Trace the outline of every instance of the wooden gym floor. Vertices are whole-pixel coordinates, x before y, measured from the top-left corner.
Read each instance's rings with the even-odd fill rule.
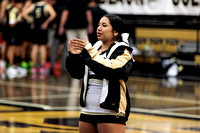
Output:
[[[78,133],[78,118],[80,113],[79,100],[80,82],[76,80],[72,80],[69,76],[67,72],[58,77],[50,75],[44,80],[37,79],[33,81],[29,76],[25,78],[11,80],[7,79],[0,79],[0,133]],[[126,133],[200,133],[200,84],[199,79],[187,81],[177,78],[151,78],[131,76],[127,84],[128,86],[132,104],[130,117],[128,123],[127,121]]]

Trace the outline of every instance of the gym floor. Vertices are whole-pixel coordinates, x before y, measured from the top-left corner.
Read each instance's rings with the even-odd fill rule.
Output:
[[[10,80],[8,79],[0,80],[0,133],[78,133],[78,120],[80,112],[79,99],[80,85],[80,81],[73,79],[72,80],[66,71],[60,76],[49,75],[43,80],[38,79],[32,80],[30,76],[25,78]],[[126,133],[200,133],[200,84],[199,79],[193,80],[184,80],[176,77],[166,78],[159,78],[131,76],[127,83],[131,99],[131,112],[129,120],[126,127]]]

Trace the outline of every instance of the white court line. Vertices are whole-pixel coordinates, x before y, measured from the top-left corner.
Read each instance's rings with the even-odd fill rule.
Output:
[[[165,111],[186,111],[195,110],[199,110],[200,112],[200,106],[195,106],[193,107],[186,107],[174,108],[160,109],[158,110]]]
[[[178,98],[162,97],[156,96],[142,95],[136,94],[138,95],[131,94],[130,97],[133,98],[142,99],[153,100],[162,101],[175,102],[182,103],[193,104],[200,105],[200,101],[194,100],[182,99]],[[47,99],[52,98],[50,99],[59,98],[67,98],[72,97],[79,96],[79,93],[73,92],[74,93],[62,94],[44,95],[30,96],[19,97],[15,97],[3,98],[9,100],[9,99],[16,100],[23,100],[38,99],[43,99],[43,98]]]
[[[143,95],[138,94],[134,95],[135,94],[130,94],[131,99],[132,98],[141,99],[153,100],[162,101],[172,102],[183,103],[193,104],[200,105],[200,100],[191,100],[187,99],[175,98],[169,97],[157,96]]]
[[[164,79],[160,78],[162,79],[155,78],[151,78],[139,77],[133,76],[135,77],[131,76],[130,75],[128,82],[134,81],[135,82],[141,82],[152,83],[156,83],[154,82],[159,83],[161,83],[161,81],[166,80],[167,82],[167,79]],[[180,85],[198,86],[200,86],[200,84],[198,82],[190,81],[183,81],[184,83]],[[177,78],[177,79],[182,81],[182,80]]]
[[[49,85],[45,84],[46,85],[42,85],[39,83],[25,83],[19,82],[9,81],[4,81],[0,80],[0,84],[2,85],[6,85],[11,86],[10,82],[11,83],[12,82],[12,86],[19,87],[23,87],[32,88],[32,85],[34,85],[34,89],[45,89],[56,90],[60,90],[61,89],[63,91],[70,91],[71,88],[67,87]]]
[[[137,95],[133,94],[130,94],[130,97],[133,98],[143,99],[158,100],[174,102],[187,103],[200,105],[200,101],[184,99],[176,98],[165,97],[155,96],[143,95],[135,94]],[[78,92],[76,91],[80,92],[76,89],[75,89],[67,87],[48,85],[45,84],[45,88],[40,84],[38,83],[39,84],[34,83],[35,88],[40,89],[47,89],[47,88],[52,90],[56,90],[61,89],[64,91],[68,91],[75,90],[72,92]],[[13,84],[13,86],[20,87],[24,87],[31,88],[31,85],[29,84],[34,84],[32,83],[22,83],[10,81],[4,81],[0,80],[1,85],[10,85],[10,82],[14,83]],[[142,78],[135,78],[134,76],[133,80],[139,80],[144,81],[140,79]],[[158,81],[158,79],[152,79],[151,81],[156,82],[154,81]],[[194,83],[193,84],[194,86]]]
[[[24,107],[39,108],[45,110],[51,111],[52,110],[81,110],[81,108],[78,104],[78,106],[66,106],[68,105],[64,106],[62,106],[58,107],[60,106],[55,107],[42,104],[29,103],[25,102],[21,102],[6,100],[0,100],[0,103],[9,105],[20,106]]]
[[[38,99],[47,99],[62,98],[66,98],[73,97],[77,96],[77,93],[72,93],[74,94],[59,94],[49,95],[45,95],[31,96],[17,97],[13,97],[3,98],[6,100],[11,100],[9,99],[16,100],[23,100]],[[79,97],[79,94],[78,95]]]
[[[138,113],[143,113],[156,115],[171,116],[180,117],[187,118],[200,119],[200,116],[198,115],[185,114],[181,113],[177,113],[164,111],[156,110],[143,109],[137,108],[131,108],[131,111]],[[5,100],[0,100],[1,103],[10,104],[19,105],[17,106],[33,107],[42,108],[42,109],[50,111],[51,110],[79,110],[82,108],[78,107],[53,107],[45,105],[37,104],[30,103],[18,102],[11,101]]]
[[[34,107],[41,108],[45,110],[58,110],[63,109],[61,110],[74,109],[79,109],[79,107],[54,107],[40,104],[28,103],[24,102],[20,102],[5,100],[0,100],[0,103],[15,105],[29,107]],[[186,99],[174,98],[164,97],[156,96],[140,95],[136,95],[132,94],[131,97],[133,98],[153,100],[166,101],[176,102],[185,103],[189,103],[199,105],[200,101],[190,100]],[[179,113],[170,112],[161,110],[154,110],[135,108],[131,108],[131,111],[142,113],[152,114],[165,115],[183,117],[194,118],[198,118],[199,120],[200,116],[198,115],[194,115]],[[45,88],[40,84],[38,83],[39,84],[34,84],[37,89],[47,89],[47,88],[53,90],[58,90],[58,88],[63,90],[65,91],[69,91],[70,89],[70,88],[58,86],[45,85]],[[21,83],[10,81],[13,82],[13,86],[22,87],[32,88],[31,87],[31,85],[29,85],[33,83]],[[0,80],[1,85],[10,85],[10,82],[6,81],[2,81]],[[155,83],[155,80],[151,80],[154,81]],[[58,94],[57,96],[54,97],[58,97]],[[37,96],[40,97],[42,96]],[[194,83],[193,84],[194,86]]]
[[[40,104],[29,103],[25,102],[19,102],[15,101],[5,100],[0,99],[0,103],[9,105],[20,106],[28,107],[39,108],[46,110],[52,109],[51,108],[51,106],[44,105]]]
[[[185,99],[175,98],[165,97],[144,95],[134,94],[130,94],[130,97],[133,98],[143,99],[158,100],[167,101],[174,102],[187,103],[200,105],[200,101],[196,102],[198,101]],[[38,89],[47,89],[47,88],[52,90],[56,90],[61,89],[64,91],[77,90],[76,93],[77,91],[80,92],[76,89],[74,89],[72,88],[59,86],[45,85],[45,88],[42,88],[44,87],[40,84],[35,84],[35,86],[34,87]],[[8,83],[13,82],[13,86],[22,87],[32,88],[31,87],[31,85],[29,85],[33,83],[21,83],[10,81],[11,82],[7,81],[2,81],[0,80],[1,85],[11,85]],[[156,81],[154,80],[153,80],[151,81]]]
[[[155,110],[144,109],[138,108],[131,108],[131,111],[138,113],[143,113],[155,115],[160,115],[169,116],[180,117],[187,118],[200,119],[200,115],[187,114],[183,113],[167,112],[169,111]]]
[[[78,106],[69,107],[65,106],[61,107],[55,107],[39,104],[28,103],[22,102],[18,102],[6,100],[0,100],[0,104],[1,103],[18,106],[31,107],[36,108],[40,108],[47,111],[56,110],[79,110],[82,108]],[[168,111],[156,110],[145,109],[137,108],[131,108],[131,111],[137,113],[143,113],[155,115],[171,116],[187,118],[200,119],[200,116],[198,115],[186,114],[182,113],[166,112]]]

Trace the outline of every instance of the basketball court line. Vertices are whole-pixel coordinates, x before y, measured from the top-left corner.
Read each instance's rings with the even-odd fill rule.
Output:
[[[160,109],[158,110],[167,111],[188,111],[195,110],[199,110],[200,113],[200,106],[195,106],[193,107],[184,107],[174,108]]]
[[[164,101],[177,102],[184,103],[195,104],[200,105],[200,101],[186,99],[178,98],[163,97],[147,95],[131,94],[130,93],[130,97],[133,98],[144,99]],[[33,87],[35,88],[40,89],[47,89],[47,88],[51,90],[56,90],[61,89],[63,91],[67,91],[67,92],[69,91],[73,92],[74,93],[79,92],[77,91],[79,90],[68,87],[57,86],[49,85],[45,85],[45,87],[38,83],[39,84],[35,84],[34,82],[34,85],[37,85]],[[24,87],[31,88],[32,86],[29,84],[33,84],[33,83],[23,83],[13,82],[12,86],[19,87]],[[9,82],[10,81],[2,81],[0,80],[1,85],[10,85]],[[12,98],[16,99],[15,98],[19,99],[19,97],[12,97]],[[26,99],[28,99],[29,97],[27,95]],[[45,95],[45,97],[48,97],[48,95]],[[30,96],[31,99],[32,97],[33,99],[33,96]],[[62,97],[63,94],[61,94]],[[10,96],[9,100],[11,98]],[[75,90],[73,91],[70,90]],[[66,94],[65,94],[64,95],[68,95]],[[7,99],[6,97],[5,99]],[[23,100],[22,98],[21,100]]]
[[[12,86],[17,87],[24,87],[31,88],[34,84],[34,88],[37,89],[41,89],[41,88],[41,86],[44,87],[44,86],[47,88],[42,88],[43,89],[49,88],[48,89],[52,90],[56,90],[57,92],[58,89],[64,91],[70,91],[71,88],[67,87],[60,86],[48,85],[46,84],[42,86],[41,83],[25,83],[21,82],[8,81],[0,80],[0,84],[3,85],[5,85],[10,86],[11,84],[10,83],[12,82]]]
[[[158,110],[147,109],[135,108],[131,108],[131,112],[132,111],[136,113],[142,113],[156,115],[168,116],[173,117],[177,117],[189,119],[195,119],[200,120],[200,115],[187,114],[183,113],[179,113],[166,111]]]
[[[49,99],[63,98],[67,98],[77,96],[77,93],[72,93],[74,94],[69,93],[71,94],[59,94],[45,95],[31,96],[26,96],[18,97],[14,97],[4,98],[4,100],[11,100],[9,99],[16,100],[24,100],[39,99],[44,99],[42,98]]]
[[[156,96],[145,95],[137,94],[130,94],[130,98],[144,99],[149,100],[155,100],[159,101],[172,102],[182,103],[193,104],[200,105],[200,101],[186,99],[176,98],[165,97],[161,96],[162,97]],[[12,99],[13,100],[23,100],[38,99],[44,98],[47,99],[61,98],[65,98],[77,96],[77,93],[75,92],[68,94],[58,94],[46,95],[30,96],[15,97],[3,98],[6,100]],[[42,89],[44,88],[39,88]],[[79,94],[78,95],[79,97]]]
[[[22,102],[19,102],[7,100],[0,100],[0,103],[10,105],[12,105],[26,107],[35,108],[39,108],[47,111],[58,110],[80,110],[81,108],[82,107],[73,106],[67,107],[69,106],[63,107],[55,107],[42,104],[38,104]],[[171,117],[178,117],[190,119],[198,119],[199,121],[200,117],[199,115],[186,114],[182,113],[178,113],[166,111],[160,110],[145,109],[139,108],[131,108],[131,112],[140,113],[150,114],[155,115],[159,115]]]
[[[48,110],[51,109],[51,106],[40,104],[31,103],[23,102],[14,101],[8,100],[4,100],[0,99],[0,103],[3,104],[7,105],[20,106],[24,107],[39,108],[44,110]]]
[[[200,105],[200,101],[194,100],[185,99],[179,98],[174,98],[168,97],[158,96],[144,95],[139,94],[141,95],[138,94],[134,95],[135,94],[130,94],[132,98],[133,97],[139,99],[140,99],[155,100],[169,102],[185,103],[192,104]]]
[[[2,81],[0,80],[1,85],[2,85],[27,88],[32,88],[33,84],[35,89],[36,89],[57,90],[55,91],[59,90],[66,92],[70,94],[58,94],[38,96],[30,96],[16,97],[12,97],[1,99],[0,98],[0,103],[9,105],[26,107],[35,108],[39,108],[45,110],[79,110],[82,108],[75,106],[66,107],[64,106],[51,106],[43,104],[30,103],[26,102],[12,101],[15,100],[24,100],[39,99],[43,98],[47,99],[66,98],[76,97],[79,96],[78,92],[79,92],[77,88],[75,89],[67,87],[61,86],[50,85],[44,84],[46,85],[41,85],[41,83],[28,83],[8,81]],[[198,115],[189,114],[172,112],[173,111],[181,111],[197,109],[199,110],[199,107],[179,107],[181,108],[177,108],[157,109],[153,109],[131,108],[132,113],[133,112],[142,113],[160,115],[171,116],[189,118],[200,119],[200,116]],[[158,96],[147,95],[137,94],[130,94],[130,97],[138,99],[153,100],[165,102],[185,103],[189,104],[200,105],[200,101],[187,99]],[[154,82],[158,82],[158,80],[152,79],[149,81]],[[187,85],[189,85],[193,82],[187,82]],[[140,80],[142,79],[137,78],[133,80]],[[12,83],[12,84],[9,83],[13,82]],[[194,84],[195,83],[191,84],[194,85]],[[13,99],[11,100],[8,99]]]

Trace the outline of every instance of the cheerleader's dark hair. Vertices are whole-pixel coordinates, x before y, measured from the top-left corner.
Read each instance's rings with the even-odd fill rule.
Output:
[[[114,14],[108,14],[103,17],[107,17],[108,18],[113,29],[112,28],[113,32],[115,30],[117,33],[118,31],[118,34],[116,38],[116,40],[120,42],[121,40],[122,42],[122,36],[121,35],[123,32],[123,20],[118,16]]]

